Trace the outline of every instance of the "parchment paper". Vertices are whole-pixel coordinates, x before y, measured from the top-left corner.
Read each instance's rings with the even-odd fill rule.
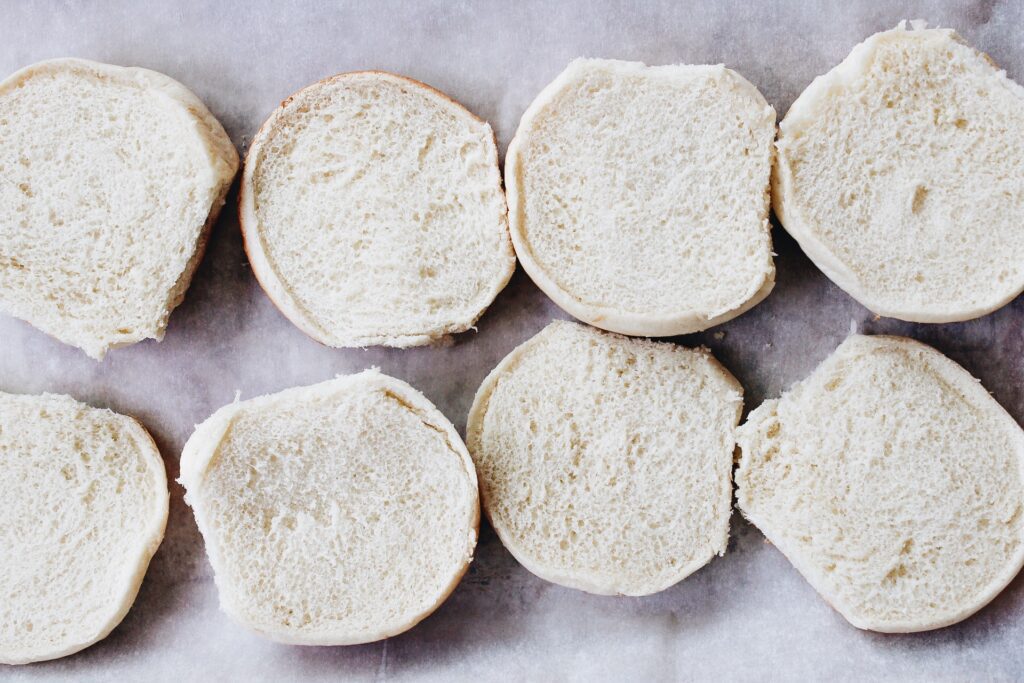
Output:
[[[305,648],[274,644],[244,631],[219,611],[212,577],[193,518],[174,483],[167,537],[152,564],[134,608],[109,638],[75,656],[39,665],[0,668],[0,679],[104,681],[288,680],[822,680],[1008,680],[1024,678],[1024,580],[1019,578],[983,612],[959,625],[923,635],[885,636],[857,631],[832,611],[759,532],[734,515],[729,552],[680,584],[656,596],[641,599],[597,597],[542,582],[517,564],[485,526],[473,568],[451,598],[421,626],[385,642],[348,648]],[[1002,2],[672,2],[381,2],[306,4],[274,0],[199,2],[4,2],[0,2],[0,75],[46,57],[75,56],[156,69],[183,82],[205,101],[242,151],[267,114],[292,91],[330,74],[374,67],[412,76],[441,89],[493,124],[503,151],[523,111],[538,91],[575,56],[614,57],[660,63],[725,63],[755,83],[781,115],[809,81],[838,63],[858,41],[907,17],[954,28],[1024,82],[1024,3]],[[139,417],[155,435],[172,478],[177,476],[179,451],[194,425],[240,392],[244,398],[375,366],[418,387],[462,430],[475,388],[503,355],[562,313],[520,271],[473,332],[449,348],[334,350],[315,344],[281,316],[256,284],[242,251],[232,195],[184,304],[173,314],[165,340],[113,351],[101,364],[13,319],[0,318],[0,389],[12,392],[59,392]],[[914,325],[875,317],[830,283],[776,226],[778,286],[766,301],[731,323],[677,341],[708,345],[745,385],[748,409],[802,378],[852,330],[904,334],[934,345],[973,372],[1018,421],[1024,420],[1024,298],[980,320],[954,325]]]

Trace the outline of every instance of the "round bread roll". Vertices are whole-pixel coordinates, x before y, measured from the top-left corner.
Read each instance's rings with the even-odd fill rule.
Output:
[[[0,393],[0,475],[3,491],[0,501],[0,626],[0,664],[20,664],[53,659],[75,653],[106,637],[124,618],[135,599],[148,566],[163,537],[168,514],[168,490],[163,461],[150,435],[136,420],[113,412],[92,408],[67,396],[49,394],[34,396]]]
[[[525,113],[507,153],[505,169],[511,233],[517,256],[530,277],[555,303],[576,318],[606,330],[642,336],[669,336],[699,331],[734,318],[767,297],[774,284],[768,193],[776,114],[753,85],[724,66],[646,66],[636,62],[578,59],[541,92]]]
[[[120,67],[76,59],[59,59],[28,66],[0,82],[0,309],[99,360],[110,349],[149,338],[162,339],[171,311],[181,302],[204,250],[208,235],[238,167],[238,155],[221,125],[191,91],[167,76],[146,69]]]
[[[952,29],[906,30],[904,26],[874,35],[856,47],[840,65],[817,79],[797,98],[781,124],[773,183],[774,208],[782,223],[816,265],[834,282],[873,313],[910,321],[935,323],[973,319],[1002,307],[1024,290],[1024,124],[1024,91],[985,55],[966,45]]]
[[[548,581],[597,594],[638,596],[656,593],[678,582],[726,551],[731,510],[734,433],[742,409],[742,386],[704,349],[691,350],[671,344],[624,338],[578,324],[557,321],[514,350],[486,378],[477,393],[467,423],[467,443],[477,467],[485,512],[504,545],[528,570]]]
[[[769,400],[750,414],[740,431],[741,460],[736,474],[738,506],[826,600],[855,627],[884,632],[915,632],[942,627],[965,619],[993,599],[1024,565],[1024,432],[972,376],[934,349],[905,338],[853,335],[806,379],[776,400]]]
[[[307,645],[349,645],[379,640],[406,631],[435,610],[451,593],[471,561],[480,522],[476,477],[468,452],[452,425],[423,395],[405,383],[374,371],[366,372],[225,406],[197,427],[182,452],[180,480],[206,543],[223,609],[240,624],[276,641]]]
[[[270,117],[254,139],[247,155],[239,202],[241,226],[253,272],[281,312],[313,339],[333,347],[393,346],[407,347],[434,343],[471,328],[510,279],[515,266],[494,136],[490,126],[438,91],[411,79],[382,72],[355,72],[327,78],[292,95]]]

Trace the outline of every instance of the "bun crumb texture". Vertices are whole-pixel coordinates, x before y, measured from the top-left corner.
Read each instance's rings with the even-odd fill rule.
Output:
[[[669,336],[699,331],[733,318],[765,298],[774,285],[768,194],[776,114],[753,85],[725,66],[655,66],[612,60],[578,59],[542,91],[526,111],[508,151],[505,168],[511,235],[521,264],[537,285],[563,309],[583,322],[611,331],[642,336]]]
[[[238,166],[238,155],[224,130],[197,97],[172,78],[145,69],[120,67],[77,59],[58,59],[31,65],[0,82],[0,246],[0,309],[100,360],[108,350],[150,338],[162,339],[171,311],[181,303]]]
[[[480,386],[468,419],[466,440],[477,467],[486,514],[502,542],[525,567],[546,580],[598,594],[645,595],[658,592],[681,580],[726,550],[732,494],[731,475],[736,426],[742,409],[742,387],[705,349],[692,350],[670,344],[625,338],[574,323],[554,322],[508,355]]]
[[[375,641],[404,631],[431,613],[451,592],[470,562],[476,541],[479,518],[476,478],[468,453],[451,424],[418,392],[405,383],[372,370],[358,374],[225,406],[199,426],[182,451],[181,480],[206,544],[224,610],[237,621],[260,634],[282,642],[313,645],[344,645]]]
[[[1017,574],[1024,562],[1024,432],[972,376],[934,349],[905,338],[855,335],[847,340],[805,380],[752,412],[738,434],[742,456],[736,474],[738,507],[846,619],[859,628],[888,632],[922,631],[948,625],[968,617],[991,600]]]
[[[447,336],[470,329],[509,280],[515,266],[494,136],[490,126],[438,91],[410,79],[381,72],[358,72],[338,75],[305,88],[288,99],[265,123],[248,152],[240,197],[240,217],[246,248],[254,271],[268,295],[291,321],[319,342],[336,347],[392,346],[407,347],[442,342]]]
[[[150,560],[162,540],[168,513],[168,491],[163,462],[148,432],[135,419],[109,411],[93,408],[62,395],[14,395],[0,392],[0,468],[4,473],[4,490],[0,500],[0,556],[3,560],[0,591],[0,664],[23,664],[71,655],[106,637],[121,622],[134,601]]]
[[[907,30],[902,27],[876,34],[857,46],[839,66],[815,80],[795,102],[781,123],[773,182],[773,206],[783,225],[820,269],[851,296],[876,314],[917,322],[940,323],[973,319],[998,309],[1024,291],[1024,136],[1024,88],[1010,80],[986,55],[969,46],[950,29]]]

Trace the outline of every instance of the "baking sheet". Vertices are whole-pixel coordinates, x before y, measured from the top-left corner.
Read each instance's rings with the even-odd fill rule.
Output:
[[[889,636],[859,632],[834,613],[759,532],[734,515],[729,552],[674,588],[649,598],[601,598],[542,582],[517,564],[485,526],[473,567],[451,598],[430,618],[406,634],[375,644],[344,648],[307,648],[278,645],[245,632],[221,613],[198,531],[174,483],[167,537],[154,559],[134,608],[109,638],[79,654],[49,663],[0,670],[0,679],[104,681],[275,680],[765,680],[898,678],[902,680],[1024,679],[1024,579],[1019,577],[990,606],[964,623],[932,633]],[[137,2],[77,3],[0,1],[0,74],[44,58],[70,55],[155,69],[182,81],[206,102],[242,150],[277,102],[305,84],[341,71],[376,67],[409,75],[444,91],[493,124],[503,152],[522,112],[539,90],[576,55],[660,62],[724,63],[753,81],[781,114],[814,76],[834,66],[864,37],[911,17],[954,28],[1024,82],[1024,3],[1010,2],[774,2],[456,2],[307,4],[265,0],[206,3]],[[562,313],[519,271],[473,333],[462,334],[451,348],[335,350],[316,345],[282,317],[258,287],[246,263],[233,208],[227,209],[216,227],[205,259],[164,340],[113,351],[100,364],[17,321],[0,317],[0,389],[13,392],[61,392],[141,418],[157,439],[172,477],[177,477],[179,451],[193,426],[240,391],[244,398],[375,366],[420,388],[462,431],[474,391],[487,372],[512,348]],[[829,282],[776,227],[778,285],[768,299],[750,312],[708,332],[677,339],[685,345],[707,344],[744,384],[748,409],[804,376],[853,330],[909,335],[940,348],[980,379],[1019,422],[1024,419],[1024,298],[981,320],[951,325],[919,325],[875,318]]]

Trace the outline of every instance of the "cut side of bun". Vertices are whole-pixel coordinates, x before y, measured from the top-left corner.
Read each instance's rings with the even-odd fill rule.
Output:
[[[241,624],[276,641],[308,645],[349,645],[379,640],[406,631],[435,610],[450,594],[469,565],[477,539],[479,516],[476,476],[467,450],[451,424],[423,395],[405,383],[374,371],[367,372],[224,406],[198,427],[181,454],[181,480],[205,541],[224,611]]]
[[[163,537],[168,513],[168,490],[163,461],[151,437],[135,419],[109,411],[92,408],[69,397],[49,394],[34,396],[0,393],[0,479],[4,493],[0,498],[0,622],[0,664],[23,664],[71,655],[106,637],[124,618],[135,599],[148,566]]]
[[[443,94],[419,82],[383,72],[345,73],[316,83],[289,97],[261,128],[248,152],[240,195],[240,217],[246,248],[255,276],[280,310],[306,334],[326,345],[338,347],[392,346],[405,347],[430,344],[471,328],[508,281],[515,267],[493,131],[489,125]]]
[[[774,284],[768,193],[776,115],[755,87],[736,72],[721,66],[655,66],[611,60],[577,59],[540,93],[524,114],[507,154],[505,168],[511,234],[518,258],[534,282],[565,311],[588,324],[619,333],[648,336],[669,336],[699,331],[734,318],[767,297]]]
[[[120,67],[76,59],[59,59],[28,66],[0,82],[0,309],[99,360],[109,349],[163,336],[171,311],[182,301],[203,252],[208,234],[238,168],[238,155],[221,125],[191,91],[167,76],[145,69]]]
[[[903,23],[897,29],[876,34],[857,46],[841,64],[817,79],[797,99],[781,123],[772,184],[775,213],[808,256],[834,282],[875,314],[911,321],[935,323],[973,319],[1002,307],[1024,290],[1024,128],[1024,90],[950,29],[906,29]]]
[[[485,512],[504,545],[529,571],[551,582],[597,594],[638,596],[655,593],[675,584],[726,551],[732,494],[732,472],[735,433],[742,407],[742,387],[706,350],[617,336],[575,323],[554,322],[508,355],[487,377],[476,395],[467,423],[467,443],[477,466]]]
[[[855,336],[849,338],[803,382],[753,411],[740,429],[741,460],[736,474],[738,507],[792,563],[834,608],[855,627],[884,632],[913,632],[943,627],[965,619],[993,599],[1016,576],[1024,561],[1024,432],[973,376],[934,349],[903,337]]]

